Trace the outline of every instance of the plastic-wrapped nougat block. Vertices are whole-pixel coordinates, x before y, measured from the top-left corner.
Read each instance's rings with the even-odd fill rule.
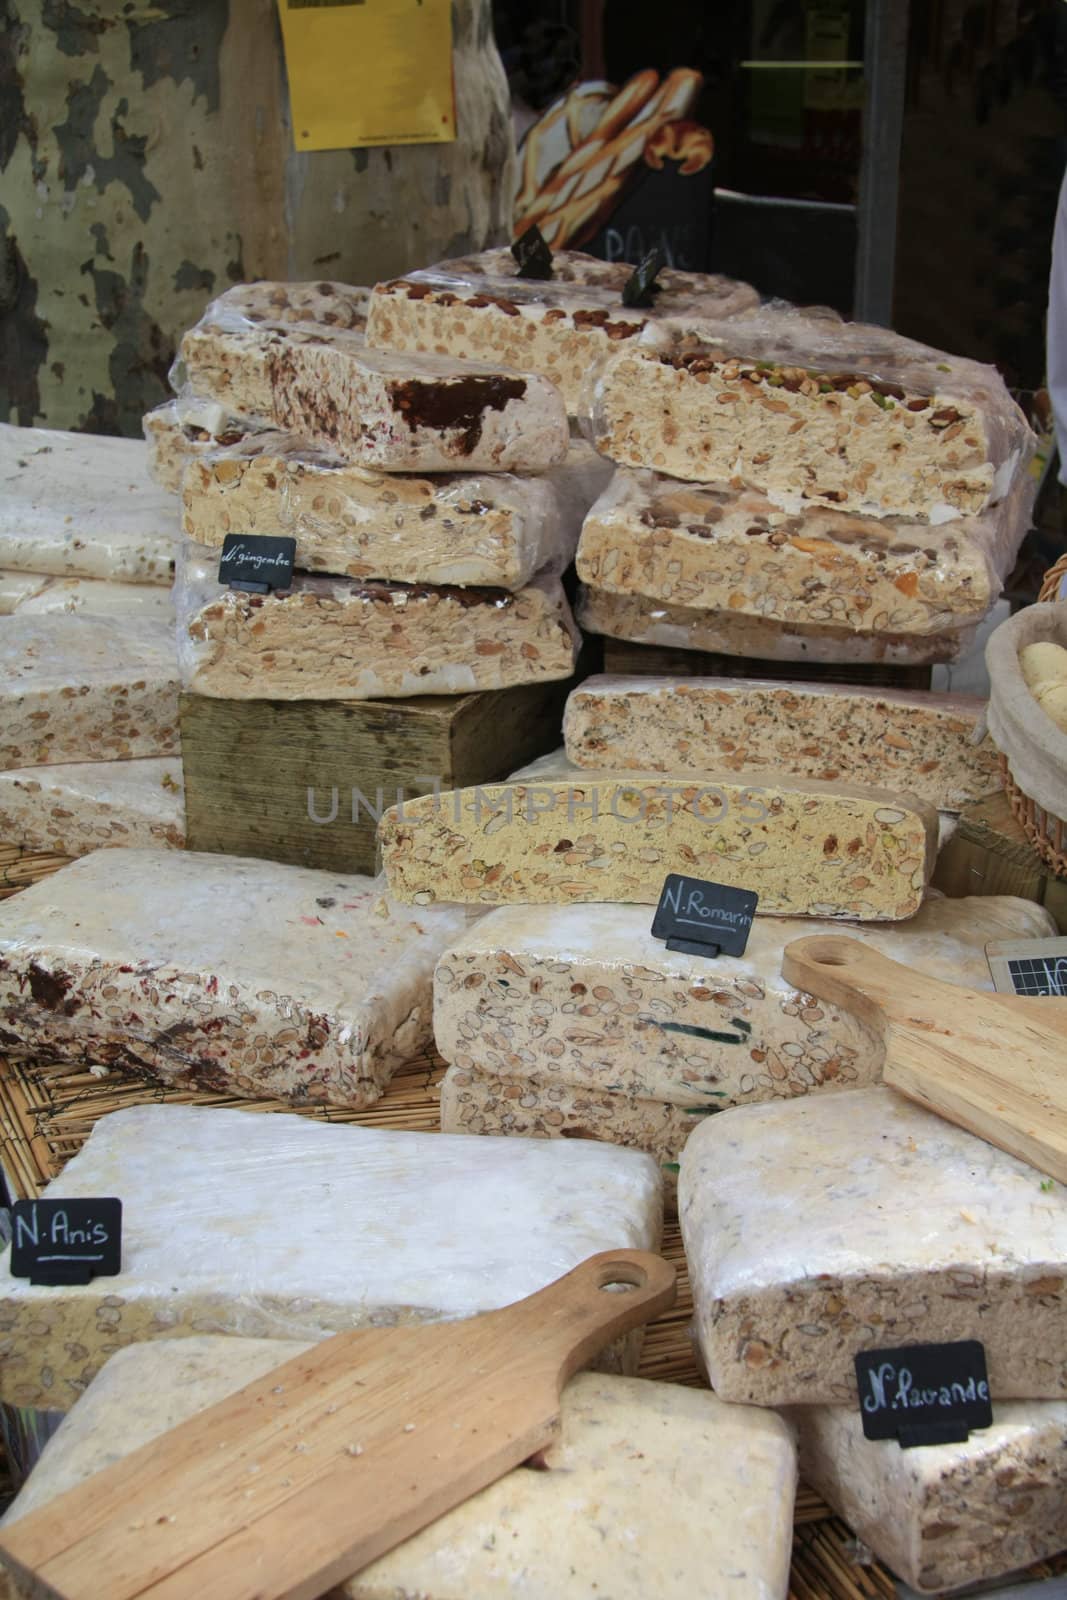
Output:
[[[542,1453],[545,1470],[515,1469],[332,1591],[346,1600],[394,1600],[401,1594],[427,1600],[554,1600],[603,1592],[621,1600],[689,1600],[701,1592],[726,1600],[784,1600],[788,1579],[796,1472],[794,1447],[788,1428],[775,1414],[726,1405],[707,1392],[670,1384],[581,1372],[567,1385],[562,1398],[560,1437]],[[129,1348],[113,1357],[63,1424],[5,1519],[8,1524],[48,1504],[57,1495],[301,1352],[293,1342],[201,1337]]]
[[[76,856],[107,846],[130,848],[183,848],[186,839],[182,760],[163,757],[18,769],[0,772],[0,838],[25,850]]]
[[[722,1398],[758,1404],[857,1404],[854,1355],[861,1350],[974,1339],[984,1343],[992,1398],[1067,1398],[1067,1191],[1028,1165],[882,1086],[732,1109],[702,1122],[682,1153],[678,1206],[694,1295],[697,1334],[712,1387]]]
[[[124,1204],[123,1272],[82,1286],[38,1287],[2,1272],[0,1299],[0,1399],[9,1404],[67,1409],[111,1354],[130,1343],[205,1333],[313,1341],[350,1328],[455,1319],[513,1303],[545,1286],[599,1250],[659,1247],[662,1216],[661,1177],[651,1157],[597,1143],[470,1139],[315,1122],[300,1117],[170,1104],[119,1110],[97,1122],[87,1143],[45,1191],[47,1197],[119,1195]],[[629,1335],[624,1358],[636,1364],[641,1340]]]
[[[418,1054],[431,1040],[432,971],[437,957],[465,929],[467,914],[453,907],[416,913],[379,902],[376,879],[224,855],[127,849],[95,852],[0,906],[0,999],[7,1050],[25,1058],[134,1069],[165,1082],[248,1096],[362,1107],[380,1098],[396,1066]]]

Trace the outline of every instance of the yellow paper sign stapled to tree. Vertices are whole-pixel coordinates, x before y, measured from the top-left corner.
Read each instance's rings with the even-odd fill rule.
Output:
[[[278,0],[289,86],[294,142],[298,151],[400,144],[448,142],[456,137],[452,52],[451,0]]]

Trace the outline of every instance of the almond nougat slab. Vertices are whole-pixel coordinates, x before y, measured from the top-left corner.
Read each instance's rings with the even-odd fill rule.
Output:
[[[728,771],[877,785],[918,795],[940,810],[955,810],[1002,788],[997,752],[988,736],[974,742],[986,703],[977,697],[898,691],[862,687],[723,678],[608,677],[588,677],[568,698],[564,721],[567,756],[580,766],[681,772]]]
[[[271,431],[263,420],[235,416],[217,403],[188,395],[161,404],[143,417],[142,426],[148,450],[148,470],[155,483],[172,494],[180,494],[183,475],[187,467],[206,453],[234,446],[259,433]]]
[[[608,1592],[617,1600],[691,1600],[696,1593],[714,1594],[716,1600],[780,1600],[787,1591],[796,1475],[795,1448],[787,1425],[772,1413],[726,1405],[705,1391],[679,1385],[582,1372],[569,1381],[562,1396],[560,1436],[544,1451],[544,1472],[518,1467],[332,1591],[337,1600],[388,1600],[417,1595],[420,1600],[515,1600],[518,1595],[548,1599]],[[111,1359],[62,1425],[4,1520],[9,1524],[208,1406],[216,1403],[308,1348],[299,1342],[202,1336],[126,1348]]]
[[[0,570],[63,577],[105,578],[116,582],[170,586],[179,534],[178,514],[172,499],[149,478],[146,445],[141,441],[0,424]]]
[[[392,471],[508,470],[539,471],[564,461],[570,434],[564,403],[552,382],[534,373],[433,355],[405,355],[371,349],[364,340],[357,310],[349,321],[324,326],[324,313],[314,304],[308,321],[291,323],[254,313],[223,295],[183,339],[174,382],[239,414],[265,418],[317,446],[337,449],[364,465]],[[289,286],[253,286],[286,292]]]
[[[0,840],[25,850],[76,856],[110,845],[131,848],[183,848],[186,840],[182,764],[179,758],[145,758],[132,760],[57,765],[0,772]]]
[[[612,469],[586,445],[573,445],[564,464],[541,475],[466,473],[423,475],[386,473],[343,460],[336,452],[319,450],[290,435],[257,433],[227,448],[201,451],[181,482],[185,534],[203,546],[218,547],[229,533],[287,535],[296,539],[296,566],[302,570],[358,578],[521,589],[543,570],[561,573],[572,561],[584,516],[609,477]]]
[[[504,783],[421,796],[385,812],[378,827],[383,863],[393,893],[403,901],[426,905],[438,900],[491,905],[522,903],[564,905],[591,901],[657,904],[666,874],[676,872],[757,891],[763,913],[890,921],[911,916],[920,906],[936,855],[938,814],[922,802],[882,791],[808,782],[745,780],[744,776],[587,772],[569,766],[558,752]]]
[[[120,1109],[97,1121],[85,1145],[44,1191],[47,1198],[119,1195],[124,1201],[123,1272],[82,1286],[40,1287],[10,1276],[0,1256],[0,1402],[67,1410],[113,1352],[137,1342],[208,1333],[312,1341],[352,1328],[457,1319],[512,1303],[545,1286],[597,1251],[622,1248],[658,1249],[662,1231],[662,1185],[657,1167],[649,1156],[590,1141],[485,1140],[317,1122],[303,1117],[171,1104]],[[635,1367],[640,1357],[641,1329],[605,1350],[599,1359]]]
[[[0,905],[0,1005],[6,1052],[28,1059],[131,1068],[168,1084],[189,1085],[245,1096],[362,1107],[379,1100],[396,1066],[418,1054],[431,1040],[432,974],[437,957],[465,928],[465,913],[454,908],[418,913],[378,903],[377,880],[224,855],[127,849],[98,850]]]
[[[679,606],[633,594],[613,593],[589,584],[581,584],[575,614],[584,631],[639,643],[778,661],[920,665],[955,661],[975,643],[977,624],[934,635],[858,633],[846,627],[786,622],[732,611],[710,611]]]
[[[934,523],[981,513],[1005,495],[1034,450],[1034,437],[995,368],[944,354],[880,328],[834,322],[789,310],[765,310],[721,324],[679,321],[617,351],[595,377],[592,433],[598,449],[623,465],[657,469],[679,479],[724,483],[737,479],[760,488],[778,505],[793,512],[812,502],[879,518],[897,515]]]
[[[711,1384],[720,1397],[760,1405],[857,1404],[854,1356],[860,1350],[975,1339],[985,1344],[992,1400],[1067,1397],[1067,1188],[1044,1189],[1040,1172],[882,1086],[734,1109],[702,1121],[682,1153],[678,1207],[694,1295],[697,1334]]]
[[[261,595],[229,590],[217,582],[218,552],[191,546],[184,554],[175,593],[179,620],[178,653],[183,685],[192,692],[223,699],[365,699],[460,693],[569,678],[573,671],[580,641],[559,578],[541,576],[516,594],[502,589],[378,583],[295,574],[290,590]]]
[[[847,628],[859,634],[931,635],[959,629],[981,620],[998,598],[1029,525],[1035,480],[1021,472],[1003,500],[982,514],[935,526],[901,517],[873,518],[810,505],[793,514],[776,507],[759,489],[683,483],[656,473],[620,468],[585,520],[577,557],[578,576],[606,592],[638,595],[674,606],[755,617],[762,622]]]
[[[70,615],[38,616],[15,615],[5,619],[0,630],[0,770],[85,761],[108,761],[179,754],[178,669],[172,625],[164,620]]]
[[[843,1406],[795,1407],[784,1414],[797,1432],[804,1481],[824,1498],[883,1562],[920,1593],[934,1593],[1004,1576],[1067,1548],[1067,1401],[1016,1401],[997,1404],[992,1426],[973,1433],[966,1442],[902,1450],[894,1440],[865,1440],[858,1411]]]
[[[497,362],[542,374],[559,387],[573,416],[586,410],[585,391],[591,370],[609,353],[637,337],[648,323],[681,314],[722,319],[752,310],[760,301],[756,289],[738,280],[665,268],[658,274],[654,305],[642,308],[625,306],[621,294],[635,268],[625,263],[608,263],[573,250],[555,252],[551,280],[521,279],[511,249],[495,248],[470,257],[447,261],[374,287],[366,326],[369,343],[384,350],[446,354],[470,360]]]
[[[929,898],[908,921],[880,926],[756,916],[743,957],[720,955],[713,961],[674,950],[652,936],[648,907],[617,904],[501,907],[476,921],[440,956],[434,976],[434,1035],[444,1059],[464,1071],[676,1105],[712,1109],[869,1085],[881,1079],[883,1044],[863,1022],[844,1009],[798,992],[781,974],[782,951],[792,940],[822,933],[849,934],[890,958],[941,980],[986,992],[993,988],[984,946],[991,940],[1054,937],[1056,924],[1045,908],[1012,896]]]
[[[12,610],[22,616],[68,614],[139,618],[157,618],[173,624],[174,612],[170,589],[151,584],[117,582],[94,578],[62,578],[53,576],[43,579],[36,591],[18,600]]]

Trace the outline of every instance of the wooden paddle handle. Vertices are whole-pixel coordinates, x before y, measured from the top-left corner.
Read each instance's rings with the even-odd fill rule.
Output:
[[[836,1005],[872,1025],[881,1026],[887,1014],[896,1009],[911,989],[916,999],[927,983],[922,976],[882,955],[860,940],[836,936],[813,936],[793,941],[783,950],[782,975],[800,991]]]
[[[677,1287],[675,1267],[652,1252],[624,1249],[594,1254],[555,1282],[512,1306],[490,1314],[494,1336],[509,1337],[508,1323],[515,1323],[514,1336],[522,1342],[513,1347],[520,1363],[551,1379],[561,1388],[569,1378],[610,1342],[673,1306]]]

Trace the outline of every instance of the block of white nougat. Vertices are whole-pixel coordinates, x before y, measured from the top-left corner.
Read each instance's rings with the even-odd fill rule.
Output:
[[[758,490],[739,486],[683,483],[658,473],[620,468],[585,520],[577,556],[578,576],[606,592],[643,596],[675,606],[807,626],[845,627],[859,634],[926,635],[944,633],[980,621],[998,598],[1028,528],[1035,484],[1028,473],[1018,473],[1008,494],[991,510],[937,526],[900,516],[878,519],[809,504],[797,512],[785,512]]]
[[[705,1390],[583,1371],[563,1390],[560,1436],[540,1454],[544,1470],[515,1469],[330,1592],[342,1600],[388,1600],[417,1595],[422,1600],[559,1600],[568,1595],[610,1594],[617,1600],[689,1600],[702,1592],[723,1600],[784,1600],[788,1583],[796,1473],[795,1447],[788,1428],[774,1413],[726,1405]],[[303,1352],[307,1346],[291,1341],[196,1337],[128,1347],[112,1357],[63,1423],[5,1518],[5,1528],[124,1456]],[[366,1470],[375,1472],[373,1453],[366,1453]]]
[[[873,517],[900,516],[933,523],[979,514],[1005,496],[1034,451],[1035,438],[995,368],[940,352],[880,328],[769,308],[723,323],[655,328],[612,355],[595,378],[592,435],[599,450],[623,465],[660,470],[675,478],[703,482],[752,484],[785,510],[827,505]]]
[[[893,921],[913,915],[921,903],[936,856],[939,822],[937,811],[910,796],[816,782],[716,774],[693,776],[578,769],[558,750],[499,783],[419,797],[384,812],[378,828],[383,863],[393,894],[418,904],[452,900],[483,905],[624,902],[657,904],[666,874],[677,872],[756,891],[764,913]]]
[[[148,451],[148,469],[152,478],[162,488],[174,494],[180,493],[185,468],[205,454],[237,445],[259,433],[271,431],[265,420],[236,416],[217,403],[186,394],[157,406],[142,418],[142,428]]]
[[[935,1593],[1004,1576],[1067,1549],[1067,1401],[1011,1401],[995,1405],[993,1425],[973,1433],[966,1442],[901,1449],[895,1440],[866,1440],[858,1411],[846,1406],[795,1407],[785,1413],[797,1432],[803,1480],[840,1514],[858,1538],[919,1593]]]
[[[984,948],[989,941],[1055,937],[1055,922],[1045,908],[1012,896],[929,898],[907,922],[875,925],[756,916],[743,956],[703,957],[671,950],[652,935],[648,907],[610,904],[553,907],[516,905],[494,909],[471,926],[440,956],[434,978],[434,1033],[439,1053],[458,1068],[543,1085],[568,1085],[595,1094],[617,1094],[686,1109],[729,1106],[869,1085],[880,1080],[885,1049],[874,1031],[848,1010],[797,991],[781,974],[782,951],[794,938],[846,933],[890,958],[942,981],[988,992],[993,986]]]
[[[227,699],[366,699],[462,693],[570,678],[581,642],[559,578],[544,574],[516,593],[504,589],[391,583],[295,574],[289,589],[264,595],[232,590],[218,582],[218,552],[191,545],[182,552],[175,592],[178,620],[178,658],[183,687],[202,695]]]
[[[986,702],[971,696],[898,691],[870,687],[736,678],[671,678],[602,676],[586,679],[568,698],[563,727],[568,757],[579,766],[699,773],[709,770],[768,774],[843,783],[874,783],[883,788],[913,793],[941,810],[956,810],[1001,788],[998,752],[989,737],[977,738]]]
[[[521,278],[511,250],[496,248],[465,258],[450,260],[376,286],[371,297],[367,326],[368,342],[383,350],[440,352],[464,359],[502,363],[543,374],[561,389],[571,414],[580,415],[585,408],[584,393],[590,371],[622,343],[634,340],[647,323],[682,314],[722,319],[753,309],[759,301],[757,290],[738,280],[668,268],[660,270],[654,302],[642,307],[625,305],[622,294],[635,269],[626,263],[603,261],[575,251],[554,252],[550,280]]]
[[[204,1333],[314,1341],[346,1329],[461,1318],[512,1303],[549,1284],[597,1251],[622,1248],[658,1249],[662,1224],[661,1174],[649,1156],[589,1141],[491,1140],[369,1128],[238,1110],[169,1104],[120,1109],[97,1121],[86,1144],[44,1191],[46,1199],[119,1195],[123,1201],[123,1272],[82,1286],[42,1287],[0,1272],[0,1400],[11,1405],[67,1409],[113,1352],[135,1342]],[[639,1359],[640,1338],[625,1341],[626,1364]]]
[[[611,467],[584,444],[573,444],[564,465],[531,477],[505,473],[395,474],[347,462],[334,451],[318,450],[290,434],[253,433],[230,447],[202,452],[186,471],[182,484],[184,532],[196,543],[217,548],[230,533],[288,535],[296,540],[295,566],[305,571],[407,582],[523,588],[540,571],[562,572],[573,558],[584,516],[611,474]]]
[[[522,1077],[504,1077],[472,1068],[449,1066],[441,1082],[441,1128],[444,1133],[563,1139],[584,1138],[648,1152],[664,1171],[665,1187],[670,1191],[682,1148],[701,1117],[713,1113],[715,1105],[686,1107],[618,1092],[614,1085],[595,1090],[555,1079],[540,1082]]]
[[[362,350],[369,290],[335,282],[261,282],[233,286],[209,303],[199,321],[182,336],[178,356],[170,375],[180,403],[179,419],[189,415],[193,424],[213,433],[227,430],[227,417],[267,421],[272,415],[274,396],[270,356],[288,340],[291,346],[332,340],[339,349]],[[160,428],[171,428],[175,417],[160,416]]]
[[[0,772],[0,838],[8,845],[18,845],[22,850],[77,856],[107,846],[134,848],[183,848],[185,841],[185,817],[182,762],[177,756],[26,768]]]
[[[1067,1190],[1023,1162],[884,1087],[734,1108],[700,1122],[682,1153],[678,1206],[694,1295],[697,1334],[711,1385],[722,1398],[763,1405],[857,1404],[854,1354],[864,1350],[973,1339],[984,1343],[992,1399],[1067,1399]]]
[[[976,624],[932,635],[889,633],[858,633],[847,628],[819,624],[787,623],[759,616],[684,607],[634,594],[613,593],[589,584],[581,584],[575,614],[584,631],[638,643],[784,662],[855,663],[902,665],[923,665],[955,661],[973,646],[978,633]]]
[[[47,577],[29,594],[20,599],[13,607],[13,611],[22,615],[53,615],[65,613],[82,615],[157,618],[173,624],[174,612],[170,589],[150,584],[116,582],[104,579]]]
[[[289,324],[263,314],[257,319],[228,295],[213,303],[197,326],[183,337],[174,382],[241,415],[265,418],[315,445],[338,450],[363,465],[394,471],[539,471],[564,461],[570,432],[563,401],[553,383],[535,373],[430,354],[405,355],[368,348],[358,323],[325,325],[320,307],[310,322]]]
[[[0,631],[0,770],[33,766],[178,755],[179,749],[178,710],[178,663],[172,624],[163,619],[104,617],[84,615],[16,616],[6,619]]]
[[[128,583],[170,585],[180,520],[173,500],[150,479],[144,441],[0,424],[0,570],[55,576],[101,578]]]
[[[232,1094],[354,1106],[371,1104],[382,1095],[394,1068],[430,1044],[433,964],[466,925],[468,915],[455,907],[413,912],[378,902],[380,885],[372,878],[216,854],[127,849],[96,851],[0,905],[0,1005],[7,1052],[25,1058],[134,1069],[170,1084],[211,1088]]]

